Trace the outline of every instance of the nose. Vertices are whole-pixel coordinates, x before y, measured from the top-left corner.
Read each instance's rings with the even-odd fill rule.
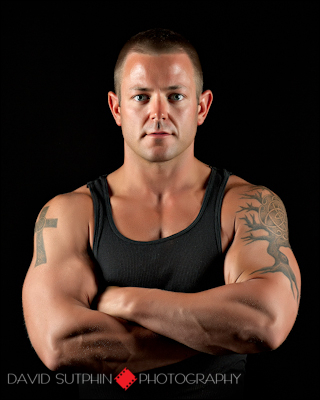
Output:
[[[155,96],[154,97],[150,103],[150,108],[151,106],[150,113],[150,117],[154,122],[158,122],[162,120],[166,120],[168,117],[168,107],[166,98],[165,98],[160,94],[159,94]]]

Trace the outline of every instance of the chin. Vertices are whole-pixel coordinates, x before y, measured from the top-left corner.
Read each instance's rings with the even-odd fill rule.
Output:
[[[164,156],[160,155],[153,155],[155,156],[144,158],[148,161],[152,163],[157,163],[166,162],[172,160],[173,157]]]

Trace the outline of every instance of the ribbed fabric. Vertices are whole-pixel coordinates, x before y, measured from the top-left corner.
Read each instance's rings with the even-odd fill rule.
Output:
[[[179,292],[197,292],[224,285],[223,266],[224,257],[221,250],[221,207],[225,186],[230,175],[227,170],[212,168],[201,209],[196,219],[184,230],[168,237],[146,242],[131,240],[120,233],[114,223],[108,189],[106,174],[88,184],[94,204],[95,224],[93,252],[97,265],[101,289],[109,285],[154,288]],[[200,354],[173,365],[143,372],[142,374],[202,374],[207,375],[224,374],[229,377],[233,373],[241,376],[236,383],[220,383],[209,381],[192,384],[188,381],[183,384],[175,382],[168,383],[143,384],[141,378],[139,383],[135,382],[126,392],[117,383],[93,384],[82,385],[81,398],[103,398],[107,399],[128,398],[173,398],[180,399],[187,398],[198,399],[239,398],[244,377],[246,355],[213,356],[206,354]]]

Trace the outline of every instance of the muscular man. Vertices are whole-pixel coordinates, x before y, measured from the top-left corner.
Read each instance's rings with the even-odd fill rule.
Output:
[[[194,157],[194,145],[197,126],[203,124],[212,102],[212,91],[202,89],[202,71],[196,51],[183,37],[170,31],[157,29],[138,34],[129,40],[120,53],[115,70],[115,93],[109,92],[109,105],[116,123],[122,130],[124,141],[124,163],[119,169],[67,194],[60,195],[49,201],[41,211],[35,226],[35,251],[23,288],[23,305],[26,324],[31,343],[42,361],[49,369],[91,372],[116,375],[126,367],[133,373],[145,372],[180,374],[205,377],[192,383],[172,380],[165,388],[155,384],[148,386],[148,396],[187,398],[231,398],[238,382],[217,384],[213,377],[218,373],[243,376],[246,354],[275,349],[287,338],[296,318],[300,295],[300,276],[298,266],[289,244],[286,211],[280,198],[266,187],[253,185],[225,170],[209,167]],[[98,398],[120,398],[124,393],[120,386],[109,384],[94,395]],[[125,394],[142,398],[136,383]]]

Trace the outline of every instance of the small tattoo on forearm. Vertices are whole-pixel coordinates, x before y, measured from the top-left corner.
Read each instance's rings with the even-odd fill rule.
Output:
[[[44,207],[40,214],[39,218],[35,225],[36,243],[36,258],[35,267],[42,264],[45,264],[47,261],[44,243],[43,234],[43,229],[46,228],[56,228],[58,219],[57,218],[53,219],[47,219],[46,216],[49,206],[45,207]]]
[[[249,228],[248,235],[242,238],[243,241],[248,242],[247,245],[259,240],[265,240],[269,242],[267,253],[275,259],[273,266],[261,268],[250,274],[258,273],[262,274],[280,272],[284,274],[289,280],[294,298],[296,293],[297,302],[299,299],[299,291],[295,275],[290,267],[288,259],[285,254],[280,251],[280,247],[290,247],[288,235],[288,225],[286,211],[283,203],[280,198],[268,189],[260,186],[256,186],[244,194],[242,199],[246,199],[257,200],[261,205],[255,206],[250,202],[245,206],[241,206],[238,212],[244,212],[247,214],[241,219],[245,221],[245,225]],[[252,231],[263,231],[267,234],[254,235]],[[262,195],[263,191],[268,191],[266,195]],[[252,195],[247,193],[255,191]]]

